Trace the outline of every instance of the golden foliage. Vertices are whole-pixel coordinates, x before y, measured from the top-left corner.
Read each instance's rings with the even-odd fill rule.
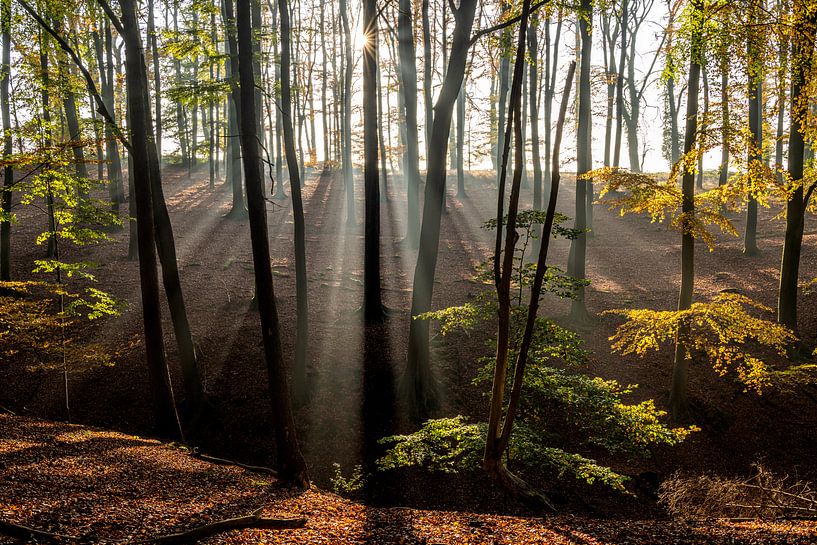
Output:
[[[623,316],[628,320],[618,327],[614,335],[609,338],[613,351],[625,354],[635,354],[642,357],[652,350],[659,351],[662,344],[674,340],[682,331],[683,343],[688,359],[701,354],[722,377],[730,371],[736,372],[739,380],[748,389],[761,393],[763,388],[771,383],[773,370],[763,359],[763,351],[771,351],[785,357],[787,347],[797,339],[790,330],[772,321],[756,317],[748,312],[753,309],[772,313],[771,309],[742,295],[730,293],[721,293],[710,302],[693,303],[689,309],[678,311],[659,311],[650,309],[612,310],[606,312]]]
[[[694,212],[685,214],[682,210],[683,196],[681,189],[675,182],[679,168],[695,169],[694,165],[688,164],[694,157],[690,155],[678,162],[684,167],[676,167],[666,180],[659,180],[652,176],[615,167],[606,167],[592,171],[585,176],[603,184],[599,194],[599,202],[606,204],[612,209],[619,209],[621,215],[632,213],[648,215],[653,223],[668,220],[672,228],[680,232],[692,235],[706,244],[710,251],[714,250],[716,240],[711,228],[716,227],[722,232],[734,236],[738,235],[736,228],[724,212],[738,210],[749,195],[755,197],[761,205],[767,206],[774,194],[781,194],[780,190],[772,192],[768,189],[774,186],[774,173],[762,163],[754,162],[748,172],[732,177],[728,183],[697,194],[694,198]]]
[[[29,369],[62,369],[73,370],[102,365],[112,365],[111,355],[101,345],[79,342],[80,337],[75,330],[76,321],[69,311],[62,311],[54,298],[69,296],[62,286],[39,282],[1,282],[0,287],[0,355],[3,361],[16,361],[25,363]]]

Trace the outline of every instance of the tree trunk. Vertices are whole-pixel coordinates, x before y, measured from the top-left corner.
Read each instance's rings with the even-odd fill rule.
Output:
[[[405,111],[406,149],[405,177],[407,186],[407,215],[406,240],[410,248],[416,248],[419,242],[419,193],[420,183],[419,160],[419,136],[417,118],[417,80],[416,57],[412,21],[412,0],[400,0],[397,27],[400,80]]]
[[[817,11],[810,9],[808,0],[796,0],[793,7],[796,32],[792,35],[792,59],[790,64],[792,68],[789,147],[788,156],[788,173],[794,188],[786,206],[786,227],[781,265],[780,280],[778,299],[778,322],[797,332],[797,307],[800,258],[804,228],[804,217],[806,205],[806,190],[803,186],[805,146],[804,131],[808,100],[803,100],[803,93],[808,87],[814,57],[815,31],[817,24]]]
[[[345,57],[343,94],[342,131],[343,142],[342,147],[342,164],[344,183],[346,194],[346,222],[348,227],[356,224],[355,201],[352,159],[351,126],[352,104],[352,76],[353,72],[352,39],[348,13],[347,0],[341,0],[339,9],[343,28],[344,40],[344,51]]]
[[[577,168],[576,194],[575,199],[576,209],[575,228],[580,231],[576,239],[571,243],[572,265],[570,274],[575,278],[584,280],[585,276],[587,232],[587,196],[592,193],[591,182],[579,178],[592,169],[592,139],[591,128],[592,118],[591,87],[592,17],[592,6],[590,0],[582,0],[579,29],[581,38],[581,57],[578,94]],[[584,287],[579,285],[571,305],[571,320],[585,324],[591,320],[584,298]]]
[[[154,86],[153,90],[155,99],[154,110],[157,154],[161,168],[163,153],[162,154],[163,135],[163,120],[161,106],[161,75],[159,65],[159,56],[157,34],[155,26],[155,19],[154,0],[148,0],[147,7],[147,34],[152,62],[153,74],[153,82]]]
[[[146,70],[137,16],[135,0],[121,0],[126,60],[126,80],[130,135],[133,159],[134,195],[138,232],[139,262],[146,356],[151,387],[153,393],[157,432],[162,439],[181,439],[181,433],[164,352],[159,289],[155,248],[156,243],[153,221],[153,206],[149,154],[150,141],[148,125]]]
[[[305,230],[305,223],[300,180],[294,140],[291,106],[292,102],[291,91],[291,26],[288,0],[278,0],[281,28],[281,50],[280,54],[281,66],[281,100],[280,109],[282,118],[284,145],[292,200],[295,254],[297,322],[295,362],[293,372],[293,389],[296,401],[301,404],[306,398],[306,360],[308,337],[308,311]]]
[[[691,52],[687,91],[686,126],[684,144],[684,157],[693,152],[697,146],[698,128],[698,104],[702,54],[702,29],[699,23],[693,29],[691,39]],[[677,333],[669,406],[671,416],[677,421],[685,418],[688,410],[687,392],[688,360],[685,339],[689,328],[682,325]],[[695,239],[689,228],[682,231],[681,256],[681,283],[677,310],[688,310],[692,302],[694,283],[694,255]],[[682,180],[683,199],[682,204],[682,212],[688,218],[693,218],[695,213],[694,197],[695,193],[695,171],[685,167]],[[700,22],[703,18],[703,0],[693,0],[693,20]]]
[[[434,107],[435,112],[429,148],[429,157],[418,258],[416,263],[413,287],[411,317],[430,311],[433,290],[433,282],[439,248],[440,228],[446,178],[445,150],[450,131],[453,109],[464,77],[470,38],[476,7],[476,0],[461,0],[457,13],[450,58],[440,94]],[[429,349],[429,321],[412,319],[410,326],[407,364],[403,385],[414,411],[423,419],[439,402],[430,366]]]
[[[757,56],[758,52],[753,34],[757,31],[752,25],[757,21],[757,11],[760,7],[758,0],[753,0],[749,8],[750,28],[746,29],[749,34],[747,42],[747,58],[749,63],[748,76],[748,103],[750,140],[748,148],[747,169],[751,180],[762,173],[763,167],[763,155],[762,151],[763,141],[762,131],[763,99],[762,68],[758,65]],[[748,195],[743,255],[754,256],[759,254],[757,243],[758,203],[753,192]]]
[[[529,92],[531,139],[531,148],[533,168],[533,186],[534,190],[533,209],[542,210],[542,170],[539,131],[539,80],[538,76],[539,66],[537,33],[538,29],[538,18],[535,13],[531,18],[531,27],[527,37],[530,62],[529,67]],[[547,78],[547,62],[544,74]]]
[[[721,82],[722,132],[721,160],[718,185],[723,186],[728,182],[730,157],[729,156],[729,143],[731,138],[729,106],[729,70],[727,52],[723,51],[720,55]]]
[[[432,93],[432,56],[431,33],[429,12],[430,6],[430,0],[421,0],[422,37],[423,43],[423,94],[424,100],[425,122],[426,166],[426,178],[428,178],[428,164],[430,160],[431,153],[430,149],[433,120]]]
[[[12,139],[10,115],[10,97],[9,93],[10,75],[10,61],[11,39],[10,31],[11,21],[11,0],[2,0],[0,7],[0,38],[2,42],[2,49],[0,63],[0,110],[2,110],[3,134],[3,155],[8,156],[12,154]],[[11,223],[10,219],[12,199],[13,171],[10,164],[6,164],[3,170],[3,183],[2,208],[3,218],[0,222],[0,281],[10,281],[10,243]]]
[[[363,88],[364,150],[365,225],[364,248],[364,301],[363,306],[364,322],[368,324],[383,322],[384,316],[381,293],[380,250],[380,194],[378,164],[378,146],[377,121],[378,117],[377,90],[378,37],[377,26],[377,9],[374,0],[364,0],[363,26],[365,39],[363,50]]]
[[[613,166],[616,167],[620,166],[620,158],[622,142],[623,124],[623,112],[624,104],[623,93],[624,73],[626,58],[628,26],[628,0],[622,0],[622,9],[620,30],[621,36],[621,44],[618,73],[616,80],[616,134],[613,157]],[[637,171],[638,162],[636,165],[631,164],[629,169]]]
[[[227,58],[225,63],[227,76],[230,82],[231,88],[228,101],[228,119],[227,160],[228,164],[227,177],[232,189],[232,207],[227,217],[235,219],[242,219],[247,217],[247,210],[245,206],[241,170],[241,152],[238,136],[238,117],[240,109],[240,99],[237,81],[238,54],[235,33],[235,21],[233,9],[233,0],[222,0],[222,15],[226,31]]]
[[[256,293],[269,383],[271,407],[274,424],[279,475],[282,480],[305,488],[309,486],[305,462],[299,448],[290,401],[290,395],[285,363],[283,356],[270,260],[264,187],[260,166],[260,153],[257,137],[257,117],[255,106],[253,52],[250,17],[251,13],[250,0],[238,0],[237,24],[240,89],[240,123],[241,127],[240,136],[247,189],[251,240],[255,274]]]

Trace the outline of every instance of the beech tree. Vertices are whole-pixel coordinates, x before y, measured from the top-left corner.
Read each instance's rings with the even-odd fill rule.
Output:
[[[304,460],[299,448],[291,406],[286,366],[282,350],[277,305],[275,299],[270,257],[263,178],[260,167],[260,155],[257,130],[257,115],[255,109],[255,71],[253,65],[253,47],[250,0],[237,0],[237,13],[238,71],[240,80],[240,137],[247,190],[248,207],[258,309],[261,322],[261,333],[267,370],[280,479],[305,488],[309,484]]]

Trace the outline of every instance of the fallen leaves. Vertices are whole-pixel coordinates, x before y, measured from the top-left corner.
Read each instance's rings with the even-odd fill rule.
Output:
[[[277,487],[273,478],[237,467],[210,463],[191,456],[187,451],[150,440],[107,431],[0,414],[0,519],[42,530],[84,538],[93,543],[135,543],[157,535],[184,531],[199,525],[233,517],[247,516],[261,507],[264,518],[307,518],[306,526],[298,529],[268,530],[250,529],[229,531],[202,539],[201,544],[250,544],[495,545],[756,544],[812,544],[817,542],[817,522],[711,522],[693,525],[661,520],[602,520],[564,515],[543,518],[449,511],[432,511],[398,507],[368,507],[313,488],[303,493]],[[0,544],[15,542],[0,535]]]

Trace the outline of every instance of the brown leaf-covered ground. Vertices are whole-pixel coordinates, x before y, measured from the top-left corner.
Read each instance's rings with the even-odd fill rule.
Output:
[[[232,466],[214,465],[192,457],[187,450],[148,439],[88,427],[0,414],[0,520],[71,536],[79,536],[92,543],[132,543],[162,534],[182,531],[201,524],[250,513],[262,506],[265,516],[284,518],[307,517],[306,527],[293,530],[241,530],[215,535],[201,542],[208,544],[396,544],[504,545],[549,544],[558,545],[695,544],[809,544],[817,542],[817,522],[739,523],[712,521],[693,525],[662,520],[594,519],[576,516],[520,517],[468,512],[369,507],[314,488],[303,493],[281,488],[269,477]],[[15,543],[0,536],[0,543]]]

